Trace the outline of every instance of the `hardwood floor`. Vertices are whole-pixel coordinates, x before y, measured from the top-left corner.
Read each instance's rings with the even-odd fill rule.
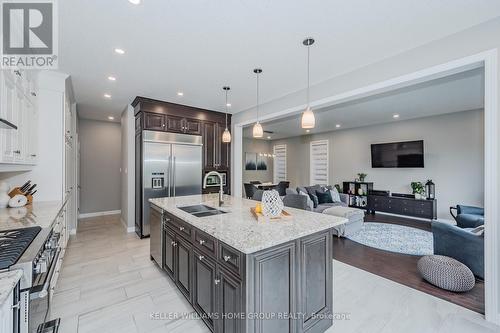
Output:
[[[410,287],[459,305],[482,314],[485,312],[484,303],[484,281],[480,280],[476,280],[476,285],[471,291],[463,293],[450,292],[436,287],[423,280],[420,276],[417,270],[417,262],[421,257],[417,256],[394,253],[377,249],[360,244],[345,238],[335,238],[333,243],[334,259],[348,264]],[[388,223],[408,226],[428,231],[431,231],[431,227],[430,222],[380,214],[370,215],[365,215],[365,222],[371,222]]]

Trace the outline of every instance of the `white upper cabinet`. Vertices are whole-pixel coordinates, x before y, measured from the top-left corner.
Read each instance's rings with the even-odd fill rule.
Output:
[[[38,121],[36,75],[32,71],[12,70],[1,70],[0,75],[0,119],[16,126],[17,129],[4,126],[0,129],[0,164],[33,165],[37,162]]]

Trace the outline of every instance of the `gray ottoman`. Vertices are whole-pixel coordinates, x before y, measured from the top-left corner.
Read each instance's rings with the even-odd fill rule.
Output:
[[[430,283],[440,288],[456,292],[463,292],[471,290],[475,284],[475,278],[471,270],[466,266],[460,262],[450,257],[439,255],[430,255],[422,257],[418,262],[417,267],[419,272],[424,279]]]
[[[340,206],[336,206],[324,210],[322,213],[348,219],[347,223],[337,226],[333,228],[333,232],[339,237],[345,237],[353,234],[357,232],[362,228],[364,221],[364,211],[360,209]]]

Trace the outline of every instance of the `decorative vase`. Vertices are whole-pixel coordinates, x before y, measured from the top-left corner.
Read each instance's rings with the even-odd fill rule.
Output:
[[[363,189],[361,188],[359,188],[358,191],[358,195],[362,196],[364,193]]]
[[[280,216],[284,206],[283,201],[282,201],[278,191],[274,190],[264,191],[262,198],[262,212],[264,216],[269,217],[276,217]]]
[[[419,193],[414,193],[415,199],[419,199],[418,200],[422,199],[422,195]]]

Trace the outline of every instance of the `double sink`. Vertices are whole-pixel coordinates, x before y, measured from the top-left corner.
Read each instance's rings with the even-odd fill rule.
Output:
[[[198,205],[193,205],[189,206],[177,207],[179,209],[192,215],[196,217],[204,217],[209,216],[218,215],[226,213],[226,212],[206,205],[200,204]]]

